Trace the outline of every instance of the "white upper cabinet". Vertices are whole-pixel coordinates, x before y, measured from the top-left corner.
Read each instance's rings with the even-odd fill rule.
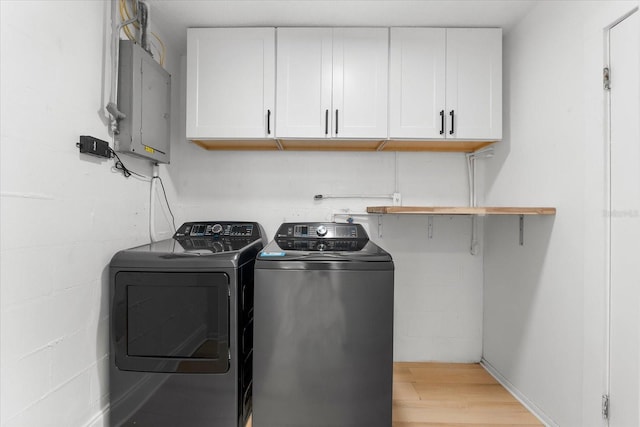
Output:
[[[269,138],[274,136],[275,112],[275,28],[208,28],[206,29],[188,29],[186,124],[187,139],[236,138]]]
[[[467,139],[499,140],[502,136],[502,31],[498,29],[465,29],[393,28],[391,32],[390,67],[390,138]]]
[[[446,49],[446,30],[441,28],[391,28],[390,70],[390,119],[391,137],[402,138],[445,138],[443,120],[445,112],[445,71]]]
[[[276,135],[280,138],[369,138],[381,139],[387,138],[388,28],[284,28],[278,29],[277,118]]]
[[[332,86],[332,28],[278,28],[277,33],[277,85],[276,106],[277,110],[276,133],[279,138],[297,137],[302,138],[322,138],[330,136],[330,112],[332,108],[331,96]]]
[[[427,141],[451,139],[460,142],[496,141],[502,138],[502,33],[500,29],[391,28],[387,28],[201,28],[188,30],[186,114],[186,137],[206,147],[238,147],[245,141],[246,148],[292,148],[295,140],[350,139],[353,147],[372,148],[361,144],[389,139]],[[390,140],[375,149],[405,149],[418,146],[403,146]],[[212,144],[216,141],[236,140],[231,144]],[[257,140],[267,141],[258,145]]]
[[[388,28],[335,28],[334,33],[333,58],[333,94],[334,122],[335,136],[339,138],[387,138],[388,92]]]
[[[448,136],[458,139],[502,139],[502,29],[458,29],[447,29],[447,79],[446,90],[448,122]]]

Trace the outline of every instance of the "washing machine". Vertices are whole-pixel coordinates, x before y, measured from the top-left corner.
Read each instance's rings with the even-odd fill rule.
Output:
[[[252,400],[252,365],[254,264],[257,255],[267,242],[263,228],[256,222],[204,221],[184,223],[172,238],[118,252],[110,262],[110,314],[111,318],[109,375],[110,397],[110,426],[197,427],[244,427],[251,412]]]
[[[392,400],[394,273],[392,256],[370,240],[363,226],[359,224],[315,223],[285,223],[280,226],[273,240],[258,255],[255,267],[253,427],[392,427]]]

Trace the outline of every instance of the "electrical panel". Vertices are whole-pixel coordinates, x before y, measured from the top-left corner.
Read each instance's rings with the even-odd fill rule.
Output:
[[[169,163],[170,157],[170,120],[171,98],[171,76],[137,43],[127,40],[121,40],[119,47],[118,108],[125,116],[119,123],[119,132],[116,136],[115,150],[150,159],[159,163]]]

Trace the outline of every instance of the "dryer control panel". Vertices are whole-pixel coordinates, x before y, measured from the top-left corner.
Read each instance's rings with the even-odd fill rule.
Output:
[[[219,236],[230,237],[260,237],[259,227],[254,223],[241,223],[223,222],[209,221],[207,222],[189,222],[182,225],[174,235],[174,239],[180,239],[186,237],[215,237]]]

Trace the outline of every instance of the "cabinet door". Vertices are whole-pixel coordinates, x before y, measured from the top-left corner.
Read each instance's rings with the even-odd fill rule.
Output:
[[[502,29],[447,29],[446,90],[447,137],[458,139],[502,139]]]
[[[338,28],[333,30],[334,35],[333,50],[333,121],[332,131],[335,138],[387,138],[388,36],[388,28]]]
[[[238,138],[265,138],[273,135],[274,127],[275,67],[275,28],[215,28],[213,29],[188,29],[187,72],[187,139]]]
[[[332,30],[328,28],[279,28],[277,40],[277,87],[276,106],[277,110],[276,133],[277,137],[321,138],[330,137],[331,121],[332,49]]]
[[[392,28],[390,39],[390,74],[389,78],[390,138],[444,138],[445,90],[446,30],[441,28]]]

